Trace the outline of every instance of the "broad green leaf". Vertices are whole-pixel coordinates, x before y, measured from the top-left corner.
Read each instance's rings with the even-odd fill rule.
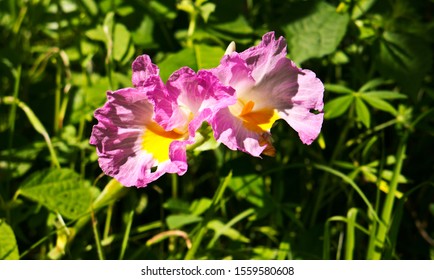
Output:
[[[386,77],[393,78],[402,88],[402,92],[414,93],[418,90],[425,75],[432,65],[432,52],[429,43],[418,37],[405,34],[391,32],[385,31],[381,41],[378,63],[378,67],[382,75]]]
[[[205,212],[207,210],[208,210],[212,203],[211,199],[203,197],[203,198],[198,199],[193,201],[193,202],[191,205],[189,211],[190,209],[191,214],[198,216]]]
[[[155,23],[153,19],[148,15],[143,15],[143,19],[142,19],[140,24],[137,29],[136,29],[131,33],[133,42],[137,45],[150,48],[151,47],[156,47],[157,45],[154,41],[153,36],[153,32],[155,25]]]
[[[109,82],[107,77],[102,77],[96,74],[92,74],[90,77],[91,81],[91,85],[88,85],[87,81],[81,74],[77,74],[73,73],[73,77],[74,85],[78,87],[78,90],[74,96],[72,102],[72,110],[70,118],[72,123],[79,123],[83,119],[90,121],[93,119],[93,114],[95,109],[102,106],[106,100],[106,91],[110,89]]]
[[[39,171],[32,174],[20,187],[18,191],[19,194],[25,197],[35,201],[43,205],[53,212],[58,212],[63,216],[70,219],[76,219],[89,211],[92,200],[91,188],[89,184],[81,179],[80,175],[69,169],[49,169],[47,170]]]
[[[98,7],[95,2],[94,0],[82,0],[83,5],[88,13],[93,16],[96,16],[98,12]]]
[[[188,213],[189,211],[190,204],[184,200],[176,198],[169,198],[163,205],[164,208],[172,211]]]
[[[318,2],[312,10],[312,12],[306,16],[294,21],[283,27],[288,43],[288,48],[291,58],[297,63],[301,63],[311,58],[319,58],[323,56],[334,52],[345,34],[349,18],[349,14],[338,14],[333,6],[324,2]]]
[[[369,128],[370,126],[370,113],[368,108],[364,102],[359,98],[356,98],[355,101],[355,107],[356,113],[358,120],[362,122],[365,126],[365,127]]]
[[[250,175],[238,176],[232,178],[230,185],[230,187],[235,194],[238,199],[244,199],[254,205],[258,207],[264,207],[264,200],[266,197],[266,193],[264,183],[262,177],[253,174]]]
[[[226,32],[232,34],[247,35],[252,34],[254,30],[251,27],[248,23],[244,16],[240,15],[233,21],[220,23],[214,23],[212,26],[213,29],[220,31]]]
[[[182,67],[187,66],[191,68],[196,71],[202,69],[213,68],[218,66],[220,61],[224,54],[224,50],[221,47],[209,46],[201,44],[199,45],[195,45],[193,49],[189,48],[185,48],[178,52],[173,54],[169,54],[162,62],[158,63],[160,70],[160,75],[165,82],[172,73]]]
[[[196,65],[197,63],[198,70],[203,69],[215,68],[219,65],[220,61],[223,56],[225,51],[220,47],[204,45],[205,44],[201,44],[199,45],[195,45],[194,48],[196,60]]]
[[[121,61],[124,56],[126,56],[126,55],[128,51],[131,46],[131,37],[130,33],[127,29],[123,24],[116,23],[115,25],[113,37],[113,58],[117,61]]]
[[[397,115],[397,111],[396,110],[392,105],[385,101],[379,98],[365,94],[362,94],[361,96],[363,100],[373,107],[378,109],[384,111],[391,113],[393,115]]]
[[[354,91],[347,87],[342,85],[336,84],[325,84],[324,86],[326,91],[330,91],[335,93],[344,94],[350,94],[354,93]]]
[[[345,95],[347,96],[343,96],[336,98],[325,104],[324,111],[325,112],[324,116],[326,119],[330,119],[338,117],[345,113],[353,101],[354,97],[351,95]]]
[[[191,68],[196,71],[197,69],[197,64],[195,56],[194,50],[190,48],[186,48],[176,53],[169,54],[162,62],[158,63],[160,70],[160,75],[163,81],[166,81],[173,72],[184,66],[187,66]]]
[[[45,144],[42,142],[34,142],[33,144],[20,148],[0,151],[0,182],[9,177],[14,178],[19,177],[23,175],[32,167],[35,162],[36,157],[38,156],[41,151],[45,148]]]
[[[202,218],[195,215],[187,214],[178,214],[176,215],[170,215],[166,218],[166,222],[169,229],[179,229],[186,225],[199,222],[203,219]]]
[[[393,99],[406,99],[407,97],[406,95],[392,91],[372,91],[364,93],[364,96],[375,97],[375,98],[392,100]]]
[[[16,240],[15,235],[12,229],[4,220],[0,219],[0,260],[17,260],[19,259],[19,255],[18,246]]]
[[[98,26],[85,32],[85,34],[88,38],[92,40],[99,41],[106,43],[107,42],[107,38],[102,26]]]

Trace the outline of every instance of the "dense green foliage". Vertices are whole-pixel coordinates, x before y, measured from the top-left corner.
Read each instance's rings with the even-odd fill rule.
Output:
[[[434,73],[432,68],[434,28],[434,2],[402,0],[348,0],[342,1],[284,0],[198,0],[194,1],[148,0],[0,0],[0,200],[0,259],[346,259],[434,259],[434,117]],[[94,147],[88,143],[94,121],[92,112],[106,101],[105,91],[131,86],[131,62],[140,54],[147,53],[160,68],[164,79],[181,66],[189,66],[195,70],[217,66],[228,43],[235,41],[240,51],[256,44],[263,34],[271,30],[287,39],[289,57],[301,67],[313,70],[325,85],[325,119],[320,137],[310,146],[303,145],[294,130],[279,120],[272,130],[277,157],[256,158],[221,147],[192,152],[189,158],[189,170],[183,177],[167,175],[145,188],[125,188],[100,172]]]

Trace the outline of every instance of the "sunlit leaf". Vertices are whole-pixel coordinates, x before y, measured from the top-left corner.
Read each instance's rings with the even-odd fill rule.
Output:
[[[19,255],[18,246],[16,240],[15,235],[12,229],[4,220],[0,219],[0,260],[17,260],[19,259]]]
[[[354,91],[351,89],[345,86],[337,84],[325,84],[325,90],[328,91],[341,94],[352,94]]]
[[[288,49],[291,59],[297,63],[301,63],[311,58],[318,58],[331,53],[334,52],[341,41],[346,31],[349,18],[348,14],[338,14],[333,6],[322,1],[316,3],[311,13],[283,27],[288,43]]]
[[[247,237],[243,236],[240,232],[230,227],[227,227],[225,224],[218,220],[211,220],[207,225],[208,228],[214,230],[216,236],[220,236],[223,235],[235,241],[237,241],[247,243],[250,241]]]
[[[115,25],[113,37],[113,58],[118,61],[121,61],[123,57],[127,54],[128,51],[131,46],[131,37],[130,33],[127,29],[123,24],[116,23]]]
[[[75,219],[88,212],[92,201],[92,195],[90,185],[81,179],[80,175],[69,169],[49,169],[47,170],[39,171],[32,174],[19,188],[18,193],[23,196],[42,204],[50,210],[59,213],[66,218]]]
[[[375,98],[392,100],[393,99],[405,99],[408,97],[405,95],[397,92],[391,91],[371,91],[364,93],[364,96],[375,97]]]
[[[365,104],[360,98],[356,98],[355,101],[355,107],[356,113],[358,120],[362,122],[365,126],[365,127],[369,128],[370,126],[370,113],[368,108]]]
[[[325,115],[323,116],[327,119],[330,119],[338,117],[345,113],[353,101],[354,97],[352,95],[348,95],[346,96],[342,96],[334,99],[326,103],[324,109]]]
[[[361,96],[364,101],[365,101],[371,106],[380,110],[388,112],[394,115],[398,114],[397,113],[396,109],[389,103],[379,98],[365,94],[362,94]]]
[[[186,225],[199,222],[203,219],[202,218],[195,215],[185,214],[178,214],[176,215],[171,215],[166,218],[166,222],[169,229],[179,229]]]

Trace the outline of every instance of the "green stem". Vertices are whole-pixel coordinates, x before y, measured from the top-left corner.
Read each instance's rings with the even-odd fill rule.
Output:
[[[60,112],[61,94],[62,88],[61,81],[62,83],[61,63],[59,58],[57,58],[56,77],[56,87],[55,91],[54,110],[54,120],[53,129],[54,135],[58,135],[58,133],[60,129]]]
[[[337,159],[342,150],[345,145],[346,138],[349,131],[353,124],[353,120],[352,115],[353,117],[354,106],[351,106],[348,116],[349,116],[345,126],[342,131],[339,138],[331,157],[329,162],[329,166],[333,166],[333,162]],[[321,181],[321,184],[319,188],[316,200],[313,206],[313,211],[311,216],[310,225],[312,226],[316,223],[317,216],[321,207],[325,190],[328,187],[329,175],[328,173],[325,173]]]
[[[9,124],[10,130],[8,142],[8,153],[7,170],[11,170],[11,166],[10,165],[12,161],[11,159],[12,157],[12,152],[13,142],[15,129],[16,111],[17,105],[14,101],[11,105],[11,108],[9,116]],[[15,79],[13,97],[16,101],[18,98],[19,91],[20,85],[21,75],[22,65],[20,64],[14,73],[15,75]],[[10,187],[9,177],[8,179],[7,177],[6,190],[6,194],[9,195]]]
[[[390,227],[392,215],[395,199],[395,193],[397,190],[399,177],[401,173],[402,168],[405,157],[406,147],[408,136],[408,132],[407,130],[401,138],[398,148],[396,156],[396,162],[392,178],[390,183],[389,190],[385,199],[381,216],[382,223],[378,225],[378,231],[375,239],[371,241],[376,243],[374,246],[368,246],[372,249],[368,253],[368,259],[372,259],[377,260],[381,259],[383,252],[384,252],[386,239],[389,227]]]
[[[96,247],[97,247],[98,256],[99,260],[103,260],[105,259],[104,256],[98,230],[97,225],[97,220],[95,219],[94,212],[91,213],[92,223],[92,227],[94,235]]]
[[[131,228],[133,220],[134,213],[134,209],[132,209],[129,213],[128,215],[126,228],[124,236],[122,242],[121,250],[120,254],[119,259],[120,260],[124,259],[125,252],[128,244],[128,240],[130,235]]]
[[[193,39],[192,37],[195,31],[196,27],[197,12],[196,11],[192,11],[194,12],[190,13],[190,18],[189,25],[187,33],[187,46],[189,47],[193,47]]]

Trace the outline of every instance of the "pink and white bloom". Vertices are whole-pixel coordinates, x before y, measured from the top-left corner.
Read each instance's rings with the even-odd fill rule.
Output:
[[[93,127],[90,143],[96,146],[97,150],[99,165],[106,174],[115,178],[125,186],[132,186],[143,187],[167,173],[176,173],[183,176],[187,169],[186,146],[193,143],[196,131],[204,121],[209,121],[219,109],[235,103],[234,92],[232,88],[222,85],[218,79],[209,72],[201,71],[197,74],[191,69],[184,67],[172,74],[165,86],[158,74],[158,67],[152,63],[148,56],[144,55],[137,58],[132,64],[133,72],[132,79],[134,88],[126,88],[107,92],[107,101],[104,106],[96,110],[94,114],[99,123]]]
[[[260,156],[261,154],[274,155],[275,151],[272,145],[270,130],[274,122],[279,119],[284,119],[298,134],[302,142],[306,144],[311,144],[319,134],[323,120],[323,94],[324,88],[322,83],[312,71],[298,68],[293,62],[286,57],[286,40],[282,37],[275,41],[274,31],[264,35],[259,45],[250,48],[240,53],[229,50],[217,68],[211,70],[220,80],[223,84],[235,88],[237,102],[217,112],[211,122],[216,140],[223,143],[232,150],[240,150],[255,156]]]

